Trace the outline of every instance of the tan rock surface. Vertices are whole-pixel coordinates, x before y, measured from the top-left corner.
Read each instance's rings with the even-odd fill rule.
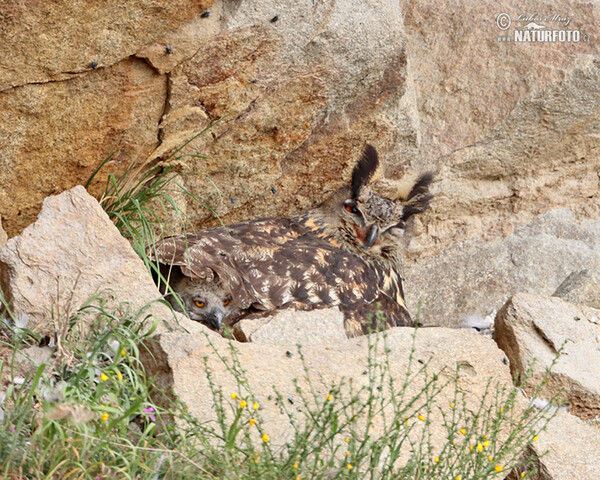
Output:
[[[309,391],[304,368],[308,370],[317,398],[325,400],[332,387],[344,380],[347,386],[350,381],[356,390],[368,383],[367,356],[369,342],[375,342],[375,336],[340,340],[334,344],[306,345],[302,347],[303,363],[294,344],[234,343],[239,364],[231,370],[227,370],[215,352],[231,361],[232,353],[228,340],[214,339],[211,346],[202,335],[187,335],[166,333],[155,337],[155,342],[150,344],[150,355],[145,353],[144,364],[149,371],[157,375],[156,386],[164,391],[172,390],[185,404],[191,414],[204,422],[215,419],[213,400],[206,374],[205,357],[210,372],[227,398],[232,391],[245,398],[251,390],[260,405],[261,425],[275,447],[283,445],[294,434],[286,410],[296,422],[303,422],[303,405],[293,380],[297,379],[299,387],[305,392]],[[459,388],[466,393],[468,408],[475,410],[480,404],[487,381],[491,376],[501,386],[512,386],[508,368],[503,362],[504,355],[491,340],[472,332],[438,328],[421,329],[417,334],[413,367],[430,360],[429,373],[440,372],[442,382],[454,376],[457,364],[461,366]],[[390,370],[397,385],[401,385],[405,375],[412,346],[414,329],[398,328],[386,331]],[[440,418],[432,420],[433,442],[437,445],[445,440]],[[416,394],[423,386],[423,376],[418,374],[408,387],[406,399]],[[449,405],[453,389],[448,387],[439,397],[439,406]],[[383,419],[378,417],[370,434],[377,435],[381,431]],[[385,358],[381,342],[373,361],[382,362]],[[348,395],[345,387],[335,402],[348,402]],[[383,396],[388,394],[388,387],[381,389]],[[247,388],[240,385],[247,380]],[[281,404],[277,399],[281,394]]]
[[[132,313],[144,310],[174,325],[173,312],[161,303],[153,303],[160,295],[143,263],[106,215],[96,200],[87,193],[83,187],[79,186],[56,196],[48,197],[36,222],[30,226],[19,236],[11,238],[0,252],[0,279],[2,288],[9,301],[13,315],[17,318],[29,317],[27,328],[46,334],[54,332],[58,322],[64,321],[94,296],[100,294],[107,300],[106,307],[130,308]],[[184,327],[193,332],[205,331],[212,333],[200,324],[178,317]]]
[[[486,136],[532,93],[542,91],[555,82],[563,80],[571,69],[597,56],[599,46],[594,40],[600,32],[600,24],[597,11],[592,5],[572,0],[560,1],[560,9],[556,3],[530,0],[517,3],[506,1],[480,1],[462,0],[451,5],[432,1],[401,0],[408,48],[412,59],[412,75],[418,95],[417,101],[421,131],[421,150],[425,157],[435,159],[442,164],[452,163],[452,159],[445,156],[476,143]],[[572,18],[567,29],[577,29],[592,36],[592,41],[575,43],[505,43],[497,41],[500,35],[513,35],[515,28],[525,25],[527,21],[518,21],[519,15],[544,17],[539,23],[551,29],[562,29],[563,22],[545,20],[555,14],[562,12],[559,16]],[[496,18],[502,12],[511,17],[511,27],[504,32],[496,26]],[[548,103],[559,99],[548,98]]]
[[[600,109],[600,70],[595,62],[590,60],[567,72],[562,80],[553,83],[524,97],[492,131],[474,144],[459,149],[449,155],[440,167],[437,189],[438,197],[433,209],[434,220],[423,220],[428,226],[428,238],[420,245],[421,251],[441,248],[457,240],[476,237],[499,238],[512,232],[515,225],[531,219],[532,215],[561,207],[569,206],[580,215],[598,217],[600,206],[597,176],[600,169],[600,139],[597,135],[600,125],[597,120]]]
[[[597,279],[596,275],[588,270],[581,270],[583,271],[574,272],[566,278],[564,282],[556,290],[553,295],[571,303],[588,306],[593,308],[600,309],[600,284]]]
[[[335,344],[347,338],[344,328],[344,317],[338,308],[328,308],[311,311],[281,310],[266,318],[250,319],[245,319],[235,324],[234,329],[236,339],[258,343],[280,344],[285,343],[290,345]]]
[[[461,1],[450,8],[442,3],[402,1],[409,65],[409,78],[414,86],[419,129],[419,155],[410,163],[419,168],[434,167],[438,173],[432,210],[421,219],[408,253],[405,291],[410,309],[419,305],[426,320],[455,326],[463,315],[485,316],[496,311],[514,291],[526,291],[552,294],[569,273],[597,264],[597,229],[583,220],[600,217],[600,199],[598,183],[600,141],[598,117],[600,95],[597,59],[600,22],[597,9],[581,2],[560,2],[571,22],[568,27],[593,36],[591,42],[569,43],[532,43],[498,42],[498,35],[514,35],[514,29],[527,23],[518,21],[519,14],[556,15],[556,6],[545,2],[483,2]],[[536,222],[538,214],[569,206],[573,217],[555,222],[557,231],[524,236],[518,226]],[[513,23],[505,33],[496,26],[496,15],[507,12]],[[572,238],[567,223],[581,231],[581,238]],[[539,21],[550,29],[563,28],[555,21]]]
[[[123,61],[109,68],[88,72],[67,81],[22,86],[0,94],[0,124],[4,133],[0,138],[0,206],[5,228],[10,236],[16,235],[35,218],[45,196],[59,193],[75,185],[85,183],[93,171],[104,159],[114,154],[104,171],[123,172],[133,160],[143,160],[157,144],[157,126],[163,112],[167,89],[166,78],[158,74],[142,60],[132,59]],[[92,191],[99,195],[105,189],[106,177],[98,177]]]
[[[445,326],[456,326],[466,318],[483,318],[495,315],[512,294],[519,291],[551,295],[572,271],[599,268],[600,220],[589,220],[579,223],[571,210],[563,209],[537,216],[531,221],[515,227],[513,233],[505,238],[491,239],[473,239],[460,242],[432,257],[405,261],[405,289],[408,308],[414,315],[419,309],[421,321],[427,325],[441,324]]]
[[[527,456],[540,459],[535,463],[538,472],[537,476],[529,477],[537,480],[566,480],[581,479],[591,480],[600,478],[600,465],[596,460],[600,454],[600,433],[576,417],[567,413],[561,412],[548,426],[546,431],[541,433],[538,441],[532,444],[527,450]]]
[[[222,18],[228,29],[213,38],[189,60],[183,62],[172,71],[169,104],[161,129],[163,142],[156,153],[163,156],[217,119],[220,123],[183,150],[184,154],[204,155],[209,158],[183,157],[179,163],[187,187],[206,202],[229,222],[256,216],[279,215],[312,206],[342,183],[366,141],[374,142],[392,169],[401,170],[406,161],[393,151],[408,126],[397,119],[410,110],[403,99],[406,88],[406,63],[400,10],[389,2],[379,1],[369,8],[356,0],[342,5],[333,2],[315,5],[308,1],[288,2],[285,9],[277,2],[242,4],[236,9],[223,8]],[[186,210],[194,222],[212,217],[209,211],[194,207]],[[366,47],[372,42],[377,42],[377,50]],[[271,22],[275,12],[279,12],[277,22]]]
[[[549,398],[563,390],[569,405],[569,412],[583,419],[590,419],[600,415],[600,384],[597,379],[600,368],[600,311],[592,308],[570,304],[558,298],[519,293],[513,296],[499,312],[496,318],[494,338],[509,359],[512,372],[524,372],[532,365],[533,374],[524,387],[530,394],[538,385],[560,350],[561,354],[553,368],[547,383],[537,395],[543,398]]]
[[[124,2],[113,0],[98,2],[87,0],[71,0],[67,2],[35,2],[15,0],[4,0],[0,12],[0,90],[31,83],[44,83],[71,77],[75,74],[91,70],[91,63],[96,62],[99,67],[111,66],[134,54],[144,46],[184,24],[211,6],[215,0],[136,0]]]

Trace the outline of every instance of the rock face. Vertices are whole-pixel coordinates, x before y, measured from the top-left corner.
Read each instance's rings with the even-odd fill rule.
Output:
[[[495,340],[510,360],[511,370],[515,373],[525,372],[533,364],[533,374],[524,387],[531,394],[557,355],[560,349],[561,354],[553,368],[547,383],[537,395],[543,398],[549,398],[563,390],[569,405],[569,411],[583,419],[592,419],[600,414],[600,384],[598,380],[598,372],[600,368],[600,311],[587,307],[574,305],[553,297],[546,297],[520,293],[513,296],[500,311],[496,318]]]
[[[600,31],[598,12],[588,4],[568,1],[560,4],[569,9],[569,26],[552,19],[547,3],[532,1],[517,5],[508,3],[464,1],[450,12],[447,5],[406,0],[401,2],[409,56],[409,75],[414,83],[418,113],[421,164],[435,164],[439,171],[439,194],[433,220],[428,222],[428,237],[423,239],[422,252],[442,248],[460,239],[484,236],[491,237],[509,233],[514,225],[525,221],[530,215],[565,206],[597,216],[599,205],[597,174],[599,166],[598,151],[599,147],[597,113],[600,103],[597,57],[598,46],[594,41],[574,43],[565,42],[535,43],[499,42],[498,36],[511,36],[528,22],[519,20],[519,15],[531,15],[531,11],[542,17],[538,22],[550,30],[576,29],[593,37]],[[511,19],[510,29],[503,31],[496,24],[496,15],[506,13]]]
[[[595,274],[587,270],[573,272],[557,289],[553,295],[571,303],[588,306],[593,308],[600,309],[600,285]]]
[[[133,159],[146,157],[157,144],[155,126],[160,120],[164,106],[154,100],[166,95],[167,81],[140,59],[126,59],[107,69],[99,69],[65,81],[26,85],[0,94],[0,123],[5,134],[0,136],[1,165],[0,178],[0,209],[8,234],[13,236],[35,219],[44,198],[48,195],[59,193],[75,185],[85,183],[93,171],[104,159],[114,154],[106,169],[118,173],[124,171]],[[104,190],[106,179],[97,177],[93,190],[99,194]]]
[[[220,123],[183,150],[183,154],[199,154],[208,157],[196,160],[185,158],[179,163],[187,186],[229,222],[256,216],[276,215],[312,206],[342,183],[365,141],[375,142],[389,162],[388,168],[402,169],[404,158],[391,148],[399,146],[399,138],[409,126],[394,122],[400,117],[411,118],[405,101],[407,65],[401,11],[394,2],[379,0],[368,6],[358,0],[344,3],[280,2],[241,3],[235,10],[224,6],[222,17],[226,27],[192,56],[171,71],[168,107],[161,130],[164,140],[156,153],[164,156],[177,145],[216,121]],[[196,222],[209,218],[211,212],[196,208],[187,210]]]
[[[4,80],[7,86],[20,86],[0,94],[3,116],[0,123],[12,129],[9,144],[3,147],[8,178],[0,178],[0,185],[12,185],[12,197],[0,198],[0,208],[10,235],[16,234],[34,218],[43,197],[84,181],[96,165],[115,151],[114,163],[107,165],[105,172],[122,172],[130,160],[163,157],[216,120],[221,122],[184,149],[179,165],[185,186],[223,216],[235,209],[227,221],[285,211],[290,212],[312,205],[338,185],[367,140],[376,140],[380,149],[389,154],[390,168],[402,169],[404,147],[399,138],[414,135],[411,108],[403,99],[406,89],[406,58],[401,12],[396,2],[379,0],[367,7],[357,0],[346,4],[301,2],[219,2],[208,17],[201,15],[213,1],[172,3],[136,1],[122,8],[109,1],[92,21],[86,18],[87,2],[80,0],[65,13],[49,7],[43,12],[10,2],[6,10],[9,19],[25,15],[25,22],[6,22],[5,37],[30,37],[20,25],[39,24],[45,41],[42,49],[25,42],[4,57],[11,65]],[[38,196],[30,199],[24,183],[33,173],[39,178]],[[189,215],[195,223],[212,216],[195,204]],[[71,49],[77,54],[65,55],[71,44],[82,44],[81,36],[85,36],[86,49]],[[54,168],[35,170],[42,160]],[[25,116],[16,105],[31,104]],[[82,127],[77,133],[69,133],[70,124]],[[76,138],[76,145],[67,144],[63,138]],[[105,39],[101,42],[92,41],[96,35]],[[46,30],[49,25],[66,27]]]
[[[498,42],[500,35],[512,35],[527,23],[518,19],[525,10],[538,12],[546,29],[575,29],[592,39],[600,35],[598,12],[590,5],[568,1],[569,24],[551,18],[546,3],[533,1],[520,5],[465,0],[458,9],[442,4],[389,0],[333,2],[200,0],[104,2],[101,8],[85,0],[72,1],[67,9],[12,0],[2,6],[0,82],[0,211],[8,235],[13,236],[34,220],[44,197],[83,183],[102,160],[115,153],[90,191],[99,196],[107,173],[121,173],[133,159],[170,163],[181,173],[180,182],[227,222],[263,216],[292,214],[314,205],[347,180],[349,167],[366,141],[374,143],[385,162],[385,176],[395,179],[408,171],[436,170],[433,209],[413,226],[407,256],[406,295],[412,312],[419,308],[424,319],[455,326],[463,315],[490,315],[515,291],[552,293],[571,272],[590,267],[574,257],[588,259],[590,243],[581,238],[554,238],[523,232],[550,210],[569,208],[573,217],[557,219],[560,225],[587,230],[586,220],[600,217],[598,183],[600,140],[598,45],[595,41],[530,43]],[[183,196],[178,201],[196,227],[210,225],[212,213]],[[500,12],[509,14],[512,26],[504,32],[495,23]],[[213,127],[170,158],[178,146],[213,123]],[[472,258],[477,269],[463,265]]]
[[[386,332],[387,341],[383,344],[383,334],[340,340],[334,344],[317,344],[314,339],[319,339],[319,331],[315,330],[311,344],[303,344],[301,348],[303,362],[296,345],[284,339],[278,343],[244,343],[235,345],[238,366],[228,371],[217,355],[225,356],[231,363],[232,351],[226,340],[217,338],[209,343],[202,335],[162,334],[150,345],[150,352],[143,358],[146,368],[158,375],[155,385],[165,391],[172,390],[186,405],[190,413],[204,422],[215,419],[213,400],[206,372],[210,371],[227,399],[232,391],[245,398],[252,391],[260,407],[261,424],[275,446],[283,445],[293,434],[289,418],[283,411],[288,411],[296,422],[303,422],[303,405],[294,380],[303,392],[311,391],[306,378],[307,371],[317,397],[324,401],[333,386],[344,380],[347,386],[350,381],[356,390],[370,382],[364,373],[367,368],[369,345],[380,341],[378,353],[374,358],[378,362],[384,359],[384,344],[389,354],[390,370],[397,386],[402,384],[411,352],[414,330],[409,328],[396,328]],[[467,331],[434,328],[417,331],[413,364],[430,361],[429,372],[441,372],[442,379],[450,379],[455,374],[457,365],[461,365],[460,389],[467,393],[466,401],[471,409],[479,404],[490,376],[502,387],[512,385],[508,368],[502,361],[504,355],[491,340]],[[423,388],[424,377],[417,374],[408,387],[406,399]],[[454,393],[453,388],[448,388],[439,396],[439,405],[448,406]],[[441,418],[433,422],[433,431],[439,434],[438,441],[444,442],[447,436],[442,434]],[[334,402],[347,402],[350,396],[344,388]],[[241,378],[248,383],[241,391]],[[379,430],[375,428],[371,434],[376,435]],[[389,392],[387,385],[382,394]]]
[[[80,186],[56,196],[47,198],[37,221],[26,229],[20,236],[11,238],[0,252],[0,280],[3,291],[9,301],[13,315],[18,319],[25,315],[30,319],[27,328],[46,334],[54,332],[57,324],[66,319],[98,293],[107,300],[107,308],[127,305],[135,312],[143,309],[173,323],[173,313],[165,305],[153,302],[161,296],[142,262],[109,219],[96,200]],[[208,330],[204,327],[181,317],[187,328],[193,331]]]
[[[292,345],[299,344],[305,345],[320,344],[334,344],[347,338],[344,326],[344,315],[338,308],[309,311],[280,310],[266,318],[250,319],[245,319],[235,324],[234,329],[235,338],[244,342],[279,344],[284,343]]]
[[[513,233],[504,238],[492,239],[481,238],[462,241],[431,257],[405,262],[405,289],[408,308],[415,316],[418,309],[423,324],[432,325],[456,326],[467,317],[484,318],[497,312],[512,294],[519,291],[551,295],[572,272],[584,269],[595,270],[600,263],[600,220],[589,220],[578,223],[572,211],[564,209],[540,215],[529,222],[514,228]]]
[[[600,465],[594,460],[600,451],[600,433],[596,430],[577,418],[561,411],[557,416],[548,426],[547,430],[539,437],[539,441],[531,444],[528,448],[526,455],[540,458],[536,463],[538,474],[532,478],[536,480],[553,480],[592,479],[600,478]]]
[[[32,8],[32,3],[15,0],[5,0],[2,6],[2,20],[0,30],[0,91],[26,84],[40,84],[69,78],[92,69],[92,62],[96,62],[96,67],[108,67],[132,55],[150,42],[160,39],[169,32],[186,23],[211,6],[214,0],[135,0],[124,3],[117,0],[109,0],[100,4],[87,0],[72,0],[67,6],[47,1]]]

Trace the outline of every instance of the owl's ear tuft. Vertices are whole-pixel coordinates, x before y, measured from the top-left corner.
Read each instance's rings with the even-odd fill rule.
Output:
[[[408,195],[406,200],[409,200],[420,195],[428,194],[429,190],[429,187],[432,182],[434,178],[434,174],[431,172],[427,172],[420,176],[413,186]]]
[[[352,172],[351,189],[352,198],[355,199],[359,196],[360,190],[364,185],[368,184],[377,169],[379,164],[377,152],[373,146],[369,144],[367,144],[359,161]]]

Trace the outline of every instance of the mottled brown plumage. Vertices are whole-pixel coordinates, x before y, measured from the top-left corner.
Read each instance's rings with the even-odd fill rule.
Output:
[[[302,215],[288,218],[271,218],[249,221],[192,234],[170,237],[158,242],[150,254],[163,264],[179,266],[184,276],[209,282],[217,277],[231,294],[239,312],[224,321],[230,324],[257,310],[266,311],[287,308],[308,310],[337,305],[345,315],[345,328],[348,336],[360,335],[377,326],[377,310],[384,314],[385,327],[413,325],[404,302],[401,275],[402,261],[400,237],[409,217],[424,210],[431,199],[427,189],[432,179],[430,174],[423,175],[408,191],[386,196],[379,194],[377,182],[370,183],[378,167],[377,153],[373,147],[368,146],[353,172],[351,184],[340,190],[324,203]]]

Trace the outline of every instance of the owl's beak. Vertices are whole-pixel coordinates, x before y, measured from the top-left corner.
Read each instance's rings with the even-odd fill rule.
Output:
[[[220,330],[224,316],[224,312],[219,309],[218,307],[214,307],[211,311],[210,315],[206,315],[206,321],[210,326],[216,330]]]
[[[368,249],[373,246],[377,238],[378,234],[378,226],[374,223],[369,229],[366,235],[365,240],[363,244],[363,249]]]

